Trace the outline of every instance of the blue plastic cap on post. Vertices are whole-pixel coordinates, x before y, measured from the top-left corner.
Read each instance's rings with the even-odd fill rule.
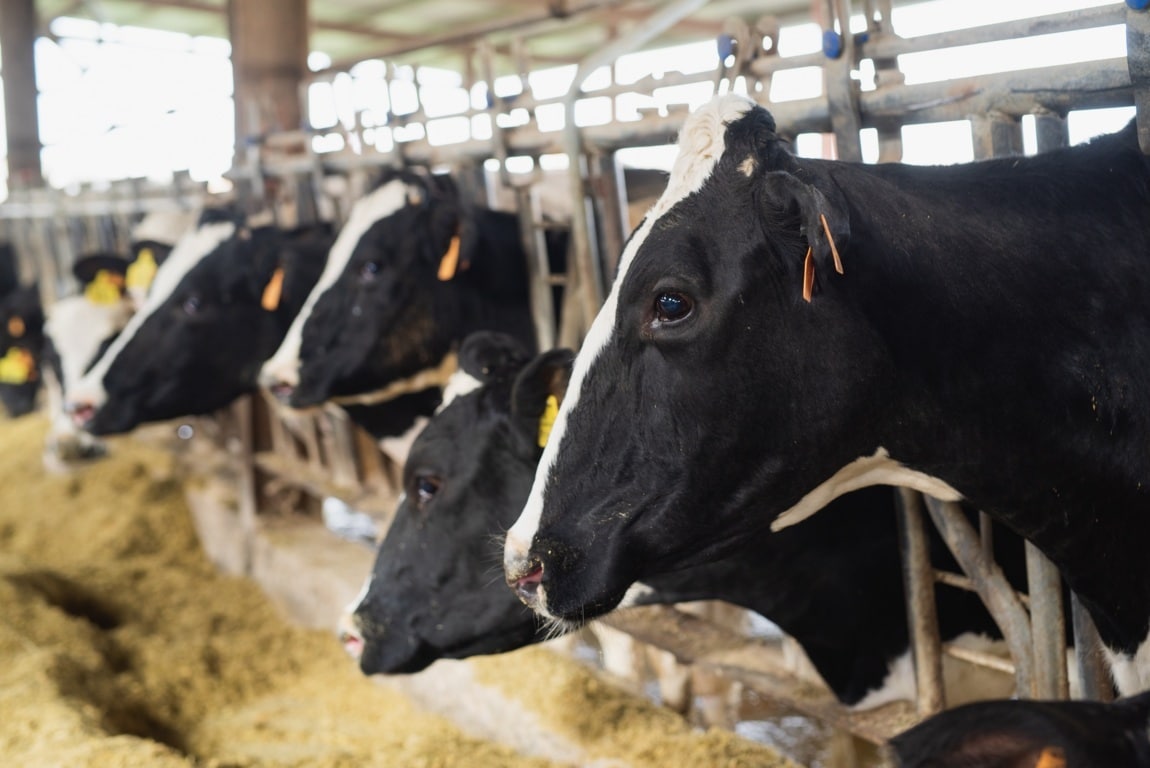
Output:
[[[1143,11],[1150,7],[1150,0],[1126,0],[1127,7],[1137,11]]]
[[[829,29],[823,31],[822,40],[822,49],[825,56],[832,59],[836,59],[841,56],[843,47],[841,36],[833,30]]]
[[[721,61],[724,61],[730,56],[734,54],[735,40],[732,35],[723,33],[719,35],[716,40],[718,54]]]

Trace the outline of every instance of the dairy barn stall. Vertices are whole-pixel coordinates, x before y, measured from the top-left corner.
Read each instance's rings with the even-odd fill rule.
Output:
[[[680,571],[654,572],[623,606],[579,627],[536,617],[504,582],[503,537],[521,512],[561,400],[538,389],[561,380],[609,295],[632,233],[676,178],[677,137],[691,114],[720,94],[738,94],[767,109],[794,156],[870,164],[944,165],[1040,155],[1128,128],[1150,153],[1150,13],[1145,2],[926,0],[599,0],[535,2],[364,0],[0,0],[0,65],[5,161],[0,182],[0,395],[9,418],[0,423],[0,763],[16,766],[861,766],[930,765],[888,751],[891,738],[967,702],[989,699],[1091,700],[1106,724],[1125,723],[1107,701],[1126,693],[1088,610],[1043,551],[983,511],[906,488],[849,492],[806,521]],[[1126,765],[1043,734],[1039,748],[978,765]],[[827,289],[806,255],[805,300]],[[679,294],[660,294],[660,311],[676,310]]]

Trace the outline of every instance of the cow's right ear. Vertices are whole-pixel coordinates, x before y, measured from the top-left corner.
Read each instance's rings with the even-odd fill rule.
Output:
[[[841,255],[845,251],[850,235],[849,209],[839,189],[829,178],[815,178],[805,181],[787,171],[771,171],[763,175],[763,190],[766,204],[777,211],[781,211],[785,219],[796,212],[800,235],[806,239],[807,247],[803,268],[802,295],[807,302],[811,301],[817,274],[827,275],[832,269],[839,274],[845,273]]]
[[[512,420],[517,430],[540,448],[545,446],[561,402],[567,390],[575,353],[568,349],[554,349],[539,355],[522,370],[516,379],[512,392]]]

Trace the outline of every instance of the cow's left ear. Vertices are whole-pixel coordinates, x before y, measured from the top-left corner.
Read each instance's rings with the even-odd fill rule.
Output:
[[[517,430],[541,448],[546,445],[560,404],[565,395],[575,354],[571,349],[554,349],[539,355],[522,370],[516,379],[512,392],[512,420]]]
[[[808,247],[804,260],[802,291],[803,298],[809,302],[812,298],[816,274],[828,274],[832,269],[839,274],[845,274],[841,255],[845,250],[850,237],[850,225],[849,210],[845,199],[834,182],[826,178],[815,178],[805,181],[787,171],[773,171],[764,174],[762,182],[766,204],[785,213],[797,211],[801,234],[806,240]]]
[[[238,249],[247,255],[247,277],[249,288],[252,294],[259,298],[260,307],[270,312],[278,309],[282,299],[284,274],[282,265],[285,251],[289,246],[285,245],[281,236],[273,227],[258,227],[253,229],[244,227],[238,231],[236,237]]]

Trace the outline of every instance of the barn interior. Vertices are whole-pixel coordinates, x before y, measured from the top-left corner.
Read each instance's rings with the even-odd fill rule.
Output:
[[[531,323],[540,349],[578,348],[608,294],[627,238],[662,191],[683,119],[715,93],[740,92],[768,108],[798,155],[859,162],[937,164],[1036,154],[1118,129],[1134,116],[1143,150],[1150,151],[1150,14],[1140,2],[974,3],[955,0],[472,0],[156,0],[0,0],[0,56],[5,170],[0,178],[0,243],[10,244],[16,282],[32,288],[45,310],[88,290],[74,279],[77,265],[93,253],[131,254],[137,228],[150,214],[189,214],[224,203],[287,230],[326,222],[338,231],[385,168],[450,175],[467,201],[515,213],[529,278]],[[33,412],[0,422],[0,593],[0,647],[11,662],[0,675],[0,754],[13,764],[289,766],[386,765],[885,766],[889,738],[968,697],[954,680],[960,674],[984,680],[974,697],[1110,700],[1115,696],[1089,615],[1076,600],[1064,601],[1058,572],[1034,546],[1025,550],[1029,587],[1019,594],[993,563],[994,524],[914,491],[900,491],[897,514],[914,694],[861,710],[838,700],[796,643],[767,618],[716,600],[637,607],[610,613],[591,630],[505,654],[439,661],[419,673],[364,676],[340,645],[341,619],[363,584],[404,493],[402,460],[348,416],[349,401],[289,409],[269,389],[255,387],[221,410],[160,421],[62,454],[53,442],[53,401],[39,392]],[[940,637],[934,594],[936,583],[981,595],[1005,638],[1006,650],[963,647]],[[931,563],[927,532],[937,530],[955,556],[953,573]],[[568,234],[565,269],[547,259],[548,235]],[[1,358],[0,387],[15,376]]]

